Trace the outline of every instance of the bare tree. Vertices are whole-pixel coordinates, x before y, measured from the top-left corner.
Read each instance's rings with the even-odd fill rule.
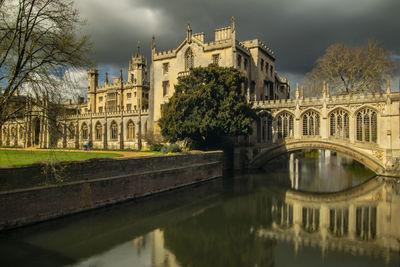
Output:
[[[307,94],[321,94],[324,82],[328,82],[332,94],[354,94],[368,92],[374,92],[378,93],[382,91],[383,80],[387,74],[395,69],[390,58],[391,52],[385,49],[379,42],[370,40],[365,47],[354,47],[339,43],[329,46],[323,56],[317,60],[316,67],[310,72],[306,74],[306,86]]]
[[[11,102],[15,102],[15,96],[23,90],[35,98],[37,103],[44,103],[50,101],[56,101],[61,96],[62,88],[65,88],[65,82],[69,79],[67,73],[74,69],[85,68],[91,64],[88,55],[91,45],[88,36],[78,35],[82,22],[76,9],[73,9],[73,0],[0,0],[0,84],[3,88],[0,94],[0,126],[21,110],[23,106],[13,106]]]

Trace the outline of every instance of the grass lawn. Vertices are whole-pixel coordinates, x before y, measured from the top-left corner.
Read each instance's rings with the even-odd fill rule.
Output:
[[[109,158],[120,157],[123,155],[116,153],[111,153],[89,152],[80,152],[58,151],[45,151],[23,150],[8,150],[0,150],[0,166],[11,166],[28,165],[33,163],[42,162],[72,161],[86,160],[92,158]]]

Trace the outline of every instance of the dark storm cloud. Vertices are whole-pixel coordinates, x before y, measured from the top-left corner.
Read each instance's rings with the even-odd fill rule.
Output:
[[[353,45],[362,45],[372,38],[382,41],[386,47],[400,55],[400,17],[400,1],[396,0],[254,0],[245,1],[231,0],[120,0],[80,0],[76,3],[82,14],[88,21],[87,31],[90,32],[95,43],[95,54],[99,64],[103,64],[126,68],[128,63],[128,56],[135,51],[137,40],[141,40],[143,49],[150,61],[150,45],[152,34],[156,36],[158,51],[175,48],[185,36],[186,25],[189,21],[194,32],[205,32],[207,40],[213,40],[213,29],[230,25],[231,16],[235,17],[239,40],[258,38],[276,52],[278,71],[296,79],[310,71],[316,59],[323,54],[328,45],[338,42],[343,42]]]

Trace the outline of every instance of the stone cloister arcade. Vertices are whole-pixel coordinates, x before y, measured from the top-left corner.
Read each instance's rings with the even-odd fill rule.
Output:
[[[258,101],[253,103],[254,108],[258,111],[259,117],[257,124],[257,133],[249,143],[253,144],[246,150],[249,166],[253,168],[259,167],[280,154],[295,150],[308,149],[326,149],[344,153],[359,161],[374,171],[378,174],[398,176],[399,172],[400,147],[399,124],[400,120],[399,111],[400,94],[396,92],[391,92],[388,84],[386,94],[376,94],[331,96],[326,91],[321,98],[301,98],[297,87],[296,92],[296,98],[273,101]],[[243,154],[243,147],[236,150],[242,149]]]
[[[93,148],[102,149],[126,149],[124,148],[137,149],[146,146],[146,141],[148,121],[148,111],[144,110],[139,115],[139,111],[121,112],[91,113],[59,117],[51,123],[49,119],[43,111],[38,111],[31,116],[9,122],[3,126],[0,132],[0,142],[2,146],[23,147],[30,147],[47,148],[51,147],[68,148],[82,148],[89,140],[92,144]]]
[[[134,111],[128,112],[115,112],[72,115],[65,118],[59,125],[59,132],[62,132],[58,141],[58,147],[68,147],[79,148],[86,143],[90,141],[92,144],[93,148],[103,149],[107,148],[112,149],[123,149],[127,148],[134,149],[140,149],[147,134],[147,122],[148,118],[147,109],[144,112],[140,114]]]

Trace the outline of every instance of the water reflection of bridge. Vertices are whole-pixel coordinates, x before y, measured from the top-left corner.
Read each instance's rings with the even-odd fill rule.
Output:
[[[359,186],[352,189],[336,193],[319,194],[315,193],[308,193],[290,190],[286,194],[284,200],[274,202],[272,206],[272,228],[258,230],[258,234],[263,237],[292,242],[296,253],[303,247],[311,245],[320,247],[323,255],[328,251],[333,250],[372,256],[384,256],[386,261],[390,261],[391,253],[400,251],[400,185],[394,180],[380,177],[371,180]]]

